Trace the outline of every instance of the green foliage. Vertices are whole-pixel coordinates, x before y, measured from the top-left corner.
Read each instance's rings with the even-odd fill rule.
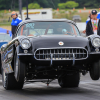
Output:
[[[65,9],[65,5],[66,7],[65,3],[59,3],[58,6],[60,9]]]
[[[60,9],[65,9],[66,7],[69,8],[74,8],[79,6],[79,4],[74,1],[68,1],[65,3],[59,3],[58,6]]]
[[[39,9],[40,7],[41,6],[37,3],[30,3],[28,6],[29,9]]]
[[[91,1],[93,2],[90,1],[84,4],[85,7],[92,7],[90,8],[95,7],[95,8],[99,7],[99,3],[96,3],[96,1]]]
[[[74,1],[67,1],[65,4],[66,7],[70,8],[74,8],[79,6],[79,4]]]
[[[100,4],[100,2],[99,4],[100,0],[91,0],[93,1],[90,0],[28,0],[28,3],[31,4],[32,3],[36,3],[40,5],[41,7],[46,8],[52,8],[57,9],[58,6],[60,9],[72,8],[76,7],[81,8],[85,7],[90,8],[98,8]],[[4,10],[5,9],[10,10],[8,9],[14,10],[18,10],[19,9],[19,5],[18,1],[20,0],[0,0],[0,10]],[[23,7],[26,7],[26,0],[22,0]],[[35,7],[36,9],[36,5],[34,5]],[[39,7],[38,5],[37,9]],[[66,2],[67,1],[67,5]],[[65,6],[66,3],[66,7]],[[79,7],[78,5],[79,3]]]
[[[26,7],[21,8],[24,10],[26,10]]]

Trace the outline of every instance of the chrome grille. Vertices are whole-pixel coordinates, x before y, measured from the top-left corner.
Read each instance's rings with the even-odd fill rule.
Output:
[[[55,60],[73,60],[73,56],[75,60],[79,60],[86,59],[88,56],[88,51],[84,48],[50,48],[48,49],[42,48],[38,49],[37,49],[34,54],[35,59],[38,60],[52,60],[50,59]]]

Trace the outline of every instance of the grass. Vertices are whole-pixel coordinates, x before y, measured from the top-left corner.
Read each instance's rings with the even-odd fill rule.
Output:
[[[11,26],[0,26],[0,28],[5,28],[3,29],[11,30]]]
[[[87,12],[80,13],[76,11],[74,12],[70,12],[72,13],[66,14],[63,10],[63,14],[60,10],[59,13],[55,12],[54,14],[53,12],[53,18],[56,19],[66,18],[70,20],[72,20],[72,16],[75,15],[80,15],[80,16],[82,20],[82,22],[85,22],[87,19],[89,15],[89,13]]]
[[[89,15],[89,11],[90,11],[93,9],[85,9],[88,10],[86,13],[83,9],[77,9],[74,11],[71,9],[66,9],[64,10],[59,10],[58,12],[55,10],[54,9],[53,18],[55,19],[68,18],[66,19],[72,20],[72,16],[76,15],[80,15],[81,19],[82,22],[86,22],[87,19]],[[80,13],[77,11],[82,10],[84,11]],[[99,13],[100,11],[99,9],[96,9]],[[66,11],[70,13],[65,13]],[[94,7],[94,9],[95,9],[95,8]]]
[[[11,12],[8,11],[10,10],[0,10],[0,26],[10,26],[12,18],[11,20]],[[10,22],[8,22],[9,19]]]
[[[82,22],[86,22],[87,19],[89,15],[90,14],[85,12],[83,13],[76,13],[73,15],[80,15]]]
[[[11,20],[10,22],[4,21],[6,22],[0,22],[0,26],[10,26],[11,24]]]
[[[0,13],[9,13],[9,10],[0,10]]]

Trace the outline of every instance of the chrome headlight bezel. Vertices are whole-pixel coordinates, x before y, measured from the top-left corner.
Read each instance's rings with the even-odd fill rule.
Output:
[[[30,40],[25,38],[25,39],[22,40],[21,43],[20,43],[22,48],[25,49],[29,49],[31,47],[31,43]],[[23,43],[28,42],[28,46],[25,47],[24,45],[26,45]]]
[[[97,43],[95,46],[94,41],[95,41],[97,40],[95,39],[99,39],[96,41],[98,41],[100,41],[100,38],[100,37],[95,37],[94,39],[93,37],[92,44],[95,48],[99,48],[100,47],[100,43],[100,42],[98,42],[99,44],[99,46]]]

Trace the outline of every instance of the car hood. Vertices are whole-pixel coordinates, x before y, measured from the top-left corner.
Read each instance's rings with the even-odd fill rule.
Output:
[[[43,35],[45,36],[31,37],[30,38],[32,45],[32,46],[34,49],[43,48],[51,48],[56,47],[54,48],[58,47],[56,48],[67,47],[86,47],[87,46],[88,47],[89,46],[89,42],[87,38],[79,36],[73,36],[63,35],[65,36],[59,35],[60,36],[56,35],[51,36],[49,35]],[[59,46],[59,42],[63,42],[65,44],[61,46],[60,44]]]

